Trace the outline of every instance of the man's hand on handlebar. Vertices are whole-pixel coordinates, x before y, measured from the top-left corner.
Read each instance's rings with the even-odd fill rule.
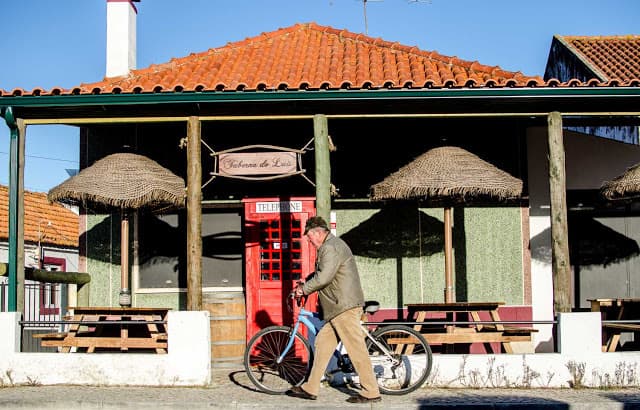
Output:
[[[300,282],[297,282],[296,286],[294,289],[294,296],[297,298],[304,296],[303,287],[303,282],[299,281]]]

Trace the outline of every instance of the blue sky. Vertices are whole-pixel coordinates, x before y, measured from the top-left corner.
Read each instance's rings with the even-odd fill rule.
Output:
[[[368,0],[366,4],[368,35],[443,54],[532,75],[542,75],[553,35],[595,35],[640,34],[640,0],[443,0]],[[202,51],[297,23],[314,22],[359,33],[365,33],[363,0],[142,0],[137,6],[137,68]],[[0,32],[0,88],[5,90],[61,87],[66,88],[103,79],[105,70],[106,0],[6,0],[2,2]],[[27,129],[25,183],[27,190],[45,192],[68,177],[65,169],[76,169],[79,155],[77,128],[62,126],[31,126]],[[0,184],[8,184],[9,131],[2,120],[0,124]]]

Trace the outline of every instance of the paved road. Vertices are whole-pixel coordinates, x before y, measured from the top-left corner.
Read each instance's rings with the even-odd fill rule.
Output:
[[[40,386],[0,387],[0,408],[15,409],[62,409],[66,410],[81,409],[175,409],[188,410],[211,409],[294,409],[369,408],[390,410],[401,409],[450,409],[455,408],[492,409],[640,409],[640,388],[603,390],[589,389],[449,389],[427,387],[405,396],[384,396],[381,403],[362,405],[349,404],[344,401],[349,397],[349,390],[329,387],[323,388],[317,401],[309,401],[283,396],[268,395],[256,391],[242,371],[215,369],[211,386],[204,388],[165,387],[98,387],[76,386]]]

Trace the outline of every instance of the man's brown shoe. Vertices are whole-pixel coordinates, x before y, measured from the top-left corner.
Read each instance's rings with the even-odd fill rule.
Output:
[[[285,392],[288,396],[309,400],[316,400],[317,396],[308,393],[300,387],[299,386],[295,386]]]
[[[346,401],[350,403],[369,403],[378,402],[382,401],[380,396],[372,398],[367,398],[358,394],[359,395],[349,397]]]

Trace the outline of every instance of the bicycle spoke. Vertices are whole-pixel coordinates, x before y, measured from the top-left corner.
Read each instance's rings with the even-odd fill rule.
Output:
[[[260,390],[272,394],[282,394],[292,385],[300,385],[305,378],[312,358],[311,349],[307,341],[298,334],[293,335],[288,327],[275,326],[262,330],[251,339],[245,353],[245,369],[250,379]],[[294,337],[294,342],[290,349],[279,364],[277,360],[284,351],[291,337]]]
[[[432,353],[425,339],[414,329],[401,325],[391,325],[379,329],[372,335],[378,344],[369,341],[368,346],[371,359],[381,392],[388,394],[405,394],[418,388],[426,381],[431,369]],[[402,352],[411,352],[411,354],[402,354]]]

